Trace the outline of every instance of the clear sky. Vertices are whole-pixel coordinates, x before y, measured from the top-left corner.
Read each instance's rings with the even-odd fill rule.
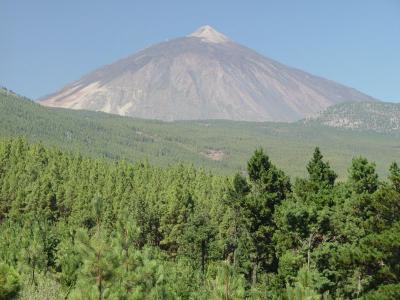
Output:
[[[233,1],[202,0],[198,1],[181,0],[137,1],[68,0],[64,1],[48,0],[0,0],[0,84],[28,97],[36,98],[52,92],[100,66],[114,61],[155,43],[188,34],[203,25],[209,24],[232,39],[278,61],[339,82],[358,89],[381,100],[400,102],[400,0],[343,0],[327,1],[319,0]]]

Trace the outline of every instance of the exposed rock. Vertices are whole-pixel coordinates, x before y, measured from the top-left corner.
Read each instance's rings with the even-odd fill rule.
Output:
[[[101,68],[68,85],[60,91],[41,99],[40,103],[44,105],[77,109],[85,109],[143,118],[167,120],[194,119],[225,119],[255,121],[294,121],[314,114],[334,104],[346,101],[371,101],[375,99],[353,89],[284,65],[264,57],[250,49],[235,43],[209,26],[204,26],[187,36],[158,44],[145,49],[131,56]]]

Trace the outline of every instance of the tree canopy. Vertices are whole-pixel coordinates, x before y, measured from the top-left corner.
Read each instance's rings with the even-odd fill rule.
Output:
[[[373,163],[362,157],[353,158],[347,181],[337,182],[334,171],[317,147],[306,167],[309,176],[292,180],[271,161],[263,149],[257,149],[249,160],[246,173],[238,173],[228,177],[213,174],[204,170],[180,164],[158,169],[145,162],[131,163],[88,158],[38,144],[30,144],[23,139],[17,138],[0,142],[0,299],[400,299],[400,171],[396,163],[392,164],[387,180],[378,177]]]

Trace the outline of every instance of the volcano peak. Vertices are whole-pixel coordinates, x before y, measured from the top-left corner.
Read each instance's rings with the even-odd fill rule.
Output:
[[[228,42],[230,41],[228,37],[214,29],[214,28],[208,25],[204,25],[206,26],[202,26],[188,36],[191,37],[195,37],[200,38],[204,41],[206,42],[217,43],[223,43]]]

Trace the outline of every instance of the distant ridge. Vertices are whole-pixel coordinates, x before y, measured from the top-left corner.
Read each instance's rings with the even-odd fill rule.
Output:
[[[61,90],[39,100],[42,105],[78,109],[85,109],[143,118],[164,120],[223,119],[255,121],[295,121],[314,114],[332,105],[347,101],[374,101],[375,99],[356,90],[284,65],[261,55],[250,49],[236,43],[207,24],[185,37],[178,38],[149,47],[131,56],[100,68],[76,81],[69,84]]]
[[[400,157],[400,134],[384,134],[333,128],[319,124],[255,122],[243,122],[223,120],[165,122],[156,120],[145,120],[97,112],[45,107],[0,89],[0,139],[12,137],[22,136],[33,142],[41,141],[46,145],[79,152],[85,155],[133,161],[147,160],[154,165],[163,166],[181,162],[188,163],[221,173],[231,174],[242,169],[251,153],[261,145],[266,147],[271,158],[291,176],[304,176],[306,171],[305,166],[309,158],[308,153],[312,153],[314,147],[319,145],[341,178],[345,178],[349,162],[353,156],[363,154],[377,163],[379,174],[386,174],[390,163]]]
[[[400,134],[400,103],[378,102],[362,102],[358,103],[344,103],[332,106],[313,117],[307,119],[303,121],[306,124],[315,124],[338,128],[366,131],[373,131],[381,133],[395,133]]]

